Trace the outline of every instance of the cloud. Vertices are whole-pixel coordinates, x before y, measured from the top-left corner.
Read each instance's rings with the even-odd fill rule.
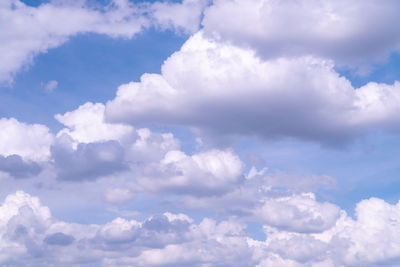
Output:
[[[242,135],[254,135],[265,139],[288,138],[296,138],[309,141],[313,141],[329,146],[343,145],[357,137],[375,129],[397,130],[400,95],[398,89],[400,85],[397,81],[392,85],[372,83],[355,89],[348,80],[337,73],[332,62],[312,57],[281,58],[265,61],[256,56],[252,50],[209,40],[200,32],[189,39],[178,52],[174,53],[163,65],[161,74],[144,74],[139,82],[133,82],[119,86],[115,99],[107,103],[105,112],[107,121],[130,123],[153,123],[188,126],[199,129],[201,133],[217,136]]]
[[[156,25],[162,29],[174,29],[179,32],[182,31],[188,33],[192,33],[196,32],[199,28],[200,23],[201,15],[205,7],[209,4],[210,0],[183,0],[182,3],[164,2],[156,2],[150,6],[153,13],[153,16],[156,21]]]
[[[73,243],[75,239],[74,238],[73,236],[69,235],[67,235],[61,232],[57,232],[57,233],[52,234],[45,237],[44,241],[46,244],[60,246],[67,246]]]
[[[242,173],[243,165],[238,156],[231,151],[211,150],[189,155],[179,150],[179,142],[171,133],[155,133],[145,128],[135,130],[132,126],[124,124],[110,123],[104,120],[105,105],[101,104],[86,103],[74,110],[63,115],[55,115],[56,119],[68,127],[59,131],[55,144],[52,148],[52,156],[61,179],[70,179],[77,180],[94,179],[102,175],[108,175],[123,170],[127,170],[128,165],[132,171],[130,175],[135,186],[130,185],[126,188],[115,188],[107,192],[105,198],[112,203],[124,202],[130,200],[135,192],[159,192],[200,195],[220,194],[228,191],[243,178]],[[103,150],[106,143],[113,143],[119,145],[118,154],[114,149],[110,153],[114,155],[112,162],[107,163],[96,158],[101,145]]]
[[[25,160],[38,161],[47,161],[50,155],[50,147],[53,141],[54,137],[46,126],[38,124],[28,124],[20,122],[13,118],[8,119],[6,118],[0,118],[0,127],[2,130],[0,133],[0,155],[4,156],[19,155]]]
[[[115,173],[121,170],[127,170],[129,166],[136,170],[140,171],[150,163],[160,161],[168,151],[179,149],[179,141],[170,133],[155,133],[146,128],[136,129],[130,125],[114,123],[107,123],[104,119],[104,112],[105,106],[100,103],[94,104],[89,102],[80,106],[75,110],[61,114],[54,115],[56,119],[67,127],[57,132],[57,138],[55,143],[52,147],[52,155],[57,169],[62,177],[66,177],[64,172],[73,173],[76,180],[88,179],[79,175],[88,175],[91,169],[90,179],[96,178],[102,175]],[[130,199],[133,192],[127,192],[117,196],[114,192],[123,192],[119,189],[108,191],[106,198],[114,203]],[[105,159],[100,159],[100,150],[110,155],[110,163]]]
[[[154,192],[167,192],[180,194],[199,195],[208,195],[221,194],[230,190],[239,183],[242,176],[242,171],[243,165],[238,156],[231,151],[213,150],[197,153],[190,156],[181,151],[172,150],[168,152],[162,160],[158,163],[152,163],[144,167],[143,174],[137,176],[137,181],[140,186],[147,191]]]
[[[263,201],[263,205],[254,211],[256,217],[260,219],[263,224],[278,228],[281,230],[299,232],[321,232],[334,226],[340,215],[340,208],[330,203],[320,203],[315,200],[315,196],[311,193],[307,194],[304,193],[299,195],[293,195],[275,198],[268,198]]]
[[[56,80],[52,80],[50,81],[46,82],[48,83],[42,84],[42,85],[46,91],[46,92],[51,93],[58,87],[58,82]]]
[[[151,216],[141,222],[119,218],[103,225],[85,225],[75,224],[59,221],[52,217],[48,208],[42,205],[38,199],[18,190],[16,194],[10,194],[0,206],[0,263],[8,265],[22,265],[31,264],[44,266],[61,265],[73,265],[87,263],[101,263],[105,265],[127,265],[144,266],[173,264],[177,266],[187,263],[193,263],[194,265],[209,264],[217,265],[238,262],[240,266],[247,266],[246,261],[255,262],[248,257],[252,254],[246,242],[246,238],[242,230],[244,226],[228,221],[217,222],[211,219],[204,219],[199,224],[193,223],[192,219],[185,215],[168,213]],[[187,253],[179,255],[179,251]]]
[[[340,254],[340,258],[345,264],[350,265],[397,265],[400,263],[400,243],[398,240],[400,233],[400,201],[393,206],[381,199],[375,198],[371,198],[357,203],[355,215],[356,221],[349,218],[343,219],[332,232],[338,231],[331,240],[338,243],[337,249]],[[343,244],[343,246],[338,245]]]
[[[122,203],[126,202],[132,199],[134,196],[133,192],[126,188],[115,188],[108,190],[108,191],[105,196],[107,202],[115,204]]]
[[[183,266],[187,265],[198,266],[274,266],[281,264],[285,266],[361,266],[398,265],[400,261],[399,228],[400,203],[393,205],[375,197],[358,202],[354,219],[347,215],[345,211],[340,211],[340,217],[330,228],[318,233],[288,231],[267,225],[263,226],[267,237],[265,241],[258,241],[248,237],[244,231],[245,224],[236,222],[232,219],[218,222],[209,218],[204,218],[197,224],[188,215],[167,213],[151,216],[141,221],[117,218],[103,225],[86,225],[63,222],[52,217],[49,209],[41,204],[39,199],[21,191],[8,195],[0,207],[0,264],[21,265],[32,264],[44,266],[97,263],[109,266]],[[305,201],[299,201],[298,205],[302,206]],[[292,201],[296,202],[298,198],[294,197]]]
[[[392,52],[399,51],[400,39],[400,30],[396,27],[397,11],[400,6],[397,1],[387,1],[384,6],[378,1],[368,1],[358,0],[349,2],[344,0],[313,1],[274,1],[252,0],[247,1],[227,0],[218,0],[205,10],[202,24],[207,36],[225,42],[229,42],[244,47],[252,47],[262,58],[274,58],[283,56],[287,57],[309,55],[333,59],[339,65],[355,66],[382,61]],[[225,23],[220,23],[222,18]]]
[[[178,139],[176,139],[172,133],[161,133],[153,132],[149,129],[145,128],[141,128],[136,131],[137,135],[137,139],[132,143],[127,146],[127,157],[131,162],[135,162],[137,164],[147,164],[153,162],[158,162],[164,158],[164,157],[169,151],[178,150],[180,149],[180,143]]]
[[[118,141],[125,149],[127,159],[133,162],[142,163],[161,160],[168,151],[179,149],[179,141],[170,133],[155,133],[146,128],[136,129],[128,124],[111,123],[105,122],[104,114],[105,106],[100,103],[95,103],[88,102],[74,110],[66,113],[62,115],[60,114],[55,115],[55,119],[67,127],[60,130],[57,134],[58,137],[66,134],[72,138],[74,149],[80,143],[88,143],[112,141]]]
[[[0,6],[1,19],[0,24],[8,26],[0,33],[0,49],[5,52],[0,56],[1,65],[0,70],[0,83],[11,83],[15,74],[23,68],[32,63],[35,56],[65,43],[69,38],[78,34],[92,33],[103,34],[116,38],[131,38],[145,29],[154,26],[163,29],[173,29],[181,32],[190,33],[198,29],[203,8],[206,1],[197,1],[185,0],[181,3],[172,4],[165,2],[134,4],[127,0],[113,0],[108,5],[92,4],[88,1],[53,1],[41,4],[37,7],[28,6],[19,0],[3,0]]]
[[[37,175],[41,172],[42,168],[35,162],[25,162],[20,156],[16,155],[9,155],[11,156],[3,157],[5,156],[0,156],[0,170],[9,174],[13,177],[18,178],[24,178],[33,176]]]
[[[325,182],[332,182],[333,178],[325,176],[312,176],[308,177],[294,176],[289,176],[286,174],[273,174],[266,173],[243,181],[230,190],[219,195],[203,195],[197,196],[192,194],[185,197],[172,203],[178,207],[191,210],[207,211],[212,210],[220,217],[233,217],[240,221],[256,221],[266,226],[275,228],[280,231],[302,233],[320,233],[333,227],[340,218],[341,212],[339,207],[330,203],[317,201],[314,193],[310,193],[309,189],[318,187],[318,184],[307,186],[307,183],[312,183],[319,180],[320,185],[326,189],[330,188],[330,184]],[[277,182],[282,176],[282,183]],[[295,181],[304,179],[301,183]]]
[[[255,261],[252,257],[253,255],[251,249],[247,243],[246,238],[242,230],[244,226],[229,221],[225,221],[218,223],[211,219],[204,219],[198,224],[191,224],[187,234],[189,238],[182,242],[175,244],[169,244],[161,248],[156,248],[148,249],[136,256],[132,256],[128,255],[124,257],[108,259],[104,262],[108,265],[161,266],[188,266],[186,265],[197,266],[207,265],[216,266],[232,265],[239,266],[252,266]]]
[[[124,151],[120,144],[116,141],[112,141],[92,143],[79,143],[75,149],[73,148],[71,139],[68,135],[64,134],[56,140],[55,144],[51,147],[52,157],[54,161],[54,165],[58,174],[59,179],[73,181],[92,180],[99,177],[109,175],[127,169],[124,159]]]
[[[116,140],[121,142],[128,141],[136,136],[132,126],[120,124],[109,124],[104,121],[104,105],[100,103],[95,103],[87,102],[79,107],[75,110],[61,114],[56,114],[55,119],[67,127],[58,132],[57,136],[67,134],[73,138],[78,143],[102,142],[112,140]]]

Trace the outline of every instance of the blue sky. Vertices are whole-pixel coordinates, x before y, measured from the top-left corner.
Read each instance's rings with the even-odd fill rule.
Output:
[[[0,264],[15,266],[291,266],[398,266],[400,257],[399,153],[400,71],[400,33],[395,23],[400,5],[395,1],[325,1],[264,1],[260,0],[106,1],[32,1],[6,0],[0,6],[0,23],[6,25],[0,34],[0,90]]]
[[[151,30],[142,33],[129,40],[115,39],[106,36],[93,34],[75,36],[62,46],[35,57],[33,64],[16,75],[12,85],[3,85],[2,92],[3,107],[1,116],[14,117],[26,122],[47,124],[56,130],[59,125],[53,118],[54,114],[66,112],[88,101],[97,102],[104,102],[112,98],[115,94],[115,89],[122,83],[138,79],[144,72],[160,72],[160,66],[165,59],[182,45],[185,39],[185,35],[176,35],[172,33]],[[44,90],[44,84],[55,79],[58,83],[57,90],[50,94]],[[10,102],[15,104],[7,106]]]

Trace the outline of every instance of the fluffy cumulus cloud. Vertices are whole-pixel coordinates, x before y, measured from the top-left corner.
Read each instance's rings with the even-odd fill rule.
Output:
[[[55,118],[66,127],[58,132],[57,137],[66,134],[73,138],[78,143],[101,142],[111,140],[117,140],[121,142],[127,141],[134,136],[134,128],[128,125],[116,124],[109,124],[104,121],[104,105],[100,103],[95,103],[88,102],[78,107],[76,110],[60,114],[55,115]]]
[[[342,144],[354,137],[377,127],[393,130],[398,124],[397,116],[400,99],[399,83],[395,81],[393,85],[370,83],[360,88],[354,88],[348,80],[337,73],[332,62],[312,57],[280,58],[264,62],[250,50],[210,40],[200,32],[188,40],[181,49],[170,57],[163,66],[162,75],[154,74],[144,74],[139,82],[134,82],[120,86],[115,99],[109,102],[106,107],[106,118],[111,121],[135,123],[140,122],[157,122],[161,124],[183,125],[198,128],[207,133],[220,134],[236,134],[255,135],[265,138],[290,137],[316,141],[328,145]]]
[[[129,125],[107,122],[104,118],[105,105],[101,104],[86,103],[75,110],[62,115],[58,114],[54,117],[67,127],[58,132],[56,140],[51,149],[51,154],[60,179],[75,180],[93,179],[131,168],[134,174],[133,180],[137,184],[136,189],[152,192],[164,192],[199,195],[221,194],[228,191],[243,178],[243,169],[244,165],[236,154],[229,150],[211,150],[188,155],[179,149],[179,142],[171,133],[155,133],[146,128],[136,129]],[[113,202],[130,198],[131,194],[125,190],[121,197],[116,197],[115,192],[123,192],[116,187],[115,190],[110,190],[106,197]]]
[[[64,43],[71,37],[78,34],[91,32],[116,37],[130,38],[144,29],[153,26],[164,29],[173,29],[183,32],[189,33],[197,30],[200,22],[200,16],[207,1],[185,0],[181,3],[172,4],[167,2],[151,4],[149,3],[135,4],[127,0],[117,1],[112,1],[107,5],[94,4],[90,1],[50,1],[35,7],[29,6],[19,0],[5,0],[0,3],[0,25],[4,26],[0,34],[0,48],[3,52],[0,58],[0,83],[11,82],[15,74],[23,67],[30,64],[38,53],[43,53]]]
[[[349,2],[345,0],[335,0],[321,1],[317,0],[305,1],[281,1],[251,0],[247,1],[233,0],[216,0],[205,12],[202,23],[208,36],[219,40],[226,41],[245,47],[252,47],[262,58],[273,58],[283,56],[291,56],[312,55],[334,59],[338,63],[352,66],[362,64],[368,64],[372,61],[381,61],[392,52],[399,50],[400,40],[400,31],[396,26],[397,14],[400,4],[396,1],[387,1],[384,5],[379,1],[368,1],[358,0]],[[220,23],[222,17],[225,23]]]
[[[240,160],[237,155],[230,151],[213,150],[197,153],[190,156],[181,151],[173,150],[168,152],[160,162],[150,164],[143,169],[143,176],[139,176],[137,180],[139,185],[149,191],[161,191],[174,192],[179,194],[200,195],[205,195],[220,194],[231,190],[233,186],[239,183],[242,176],[242,172],[243,164]]]
[[[118,172],[123,170],[127,170],[131,167],[138,171],[151,163],[160,161],[168,151],[179,149],[179,141],[170,133],[156,133],[146,128],[138,129],[128,125],[109,123],[104,120],[104,105],[100,103],[94,104],[89,102],[82,105],[75,110],[62,114],[58,114],[54,117],[67,128],[62,129],[57,133],[55,141],[51,148],[51,156],[59,178],[67,180],[91,180]],[[115,200],[115,191],[111,190],[107,198],[111,200]],[[127,191],[126,196],[131,195]]]
[[[18,155],[25,160],[38,161],[44,161],[48,159],[50,155],[50,147],[53,142],[54,137],[46,126],[38,124],[28,124],[20,122],[13,118],[8,119],[6,118],[0,118],[0,128],[2,129],[0,133],[0,155],[5,156]]]
[[[278,227],[282,230],[300,232],[319,232],[331,228],[339,217],[340,215],[340,209],[335,205],[328,203],[320,203],[315,200],[315,196],[312,194],[303,194],[299,195],[293,195],[284,197],[272,198],[266,199],[261,207],[254,211],[263,223],[271,226]]]

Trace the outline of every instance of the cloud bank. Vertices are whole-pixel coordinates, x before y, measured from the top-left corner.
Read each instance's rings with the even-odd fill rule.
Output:
[[[188,215],[167,213],[152,216],[142,221],[129,220],[121,218],[117,218],[103,225],[85,225],[63,222],[52,217],[49,209],[41,204],[39,199],[21,191],[8,195],[0,207],[0,231],[1,235],[0,256],[0,263],[9,265],[46,264],[71,265],[89,263],[100,263],[104,265],[135,266],[183,266],[189,264],[196,266],[210,265],[215,266],[233,265],[238,266],[277,266],[281,264],[288,266],[376,266],[382,264],[394,265],[399,264],[400,255],[399,236],[399,204],[391,205],[380,199],[374,198],[364,200],[357,204],[355,220],[348,216],[343,210],[326,229],[313,233],[303,232],[296,228],[281,230],[268,222],[263,226],[267,237],[265,241],[257,241],[246,235],[244,231],[245,225],[232,221],[216,221],[205,217],[197,224]],[[319,215],[321,219],[333,211],[323,208],[325,214]],[[295,203],[300,207],[305,204]],[[290,220],[297,223],[302,221]]]

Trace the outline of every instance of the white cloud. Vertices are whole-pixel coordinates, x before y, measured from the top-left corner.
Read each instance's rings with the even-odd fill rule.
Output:
[[[13,76],[25,66],[32,64],[34,57],[64,43],[71,37],[81,33],[95,33],[108,35],[115,38],[119,37],[130,38],[144,29],[154,25],[164,29],[173,29],[190,33],[198,29],[204,2],[186,0],[179,4],[162,3],[148,4],[135,4],[127,0],[114,0],[106,6],[96,5],[90,5],[88,1],[54,1],[42,4],[37,7],[29,6],[18,0],[4,0],[0,5],[0,25],[8,25],[0,32],[0,48],[3,52],[0,57],[0,82],[12,82]]]
[[[110,203],[122,203],[130,200],[134,197],[133,192],[126,188],[113,188],[115,189],[110,189],[106,194],[106,201]]]
[[[142,221],[117,218],[103,225],[86,225],[63,222],[52,217],[49,209],[41,204],[39,199],[23,192],[19,191],[8,196],[0,206],[0,264],[13,265],[33,264],[42,266],[69,265],[88,263],[100,263],[113,266],[166,266],[170,265],[183,266],[190,264],[194,266],[254,266],[265,267],[282,265],[287,266],[317,267],[336,266],[377,266],[381,265],[396,266],[400,263],[399,225],[400,221],[400,202],[393,206],[380,199],[372,198],[358,203],[354,220],[343,211],[340,212],[340,217],[333,226],[321,233],[302,233],[282,230],[271,226],[264,226],[267,237],[266,241],[257,241],[247,236],[244,231],[246,225],[230,220],[218,222],[208,218],[203,218],[200,223],[195,223],[188,215],[168,213],[152,216]],[[304,205],[303,200],[297,205]]]
[[[190,156],[181,151],[174,150],[168,152],[162,160],[158,163],[152,163],[145,167],[142,175],[138,175],[137,180],[138,184],[143,188],[151,192],[163,191],[181,194],[198,195],[208,195],[221,194],[232,189],[234,185],[238,184],[242,176],[242,172],[243,164],[237,155],[230,151],[213,150],[197,153]]]
[[[44,161],[48,159],[50,155],[50,147],[53,141],[54,137],[46,126],[38,124],[28,124],[20,122],[13,118],[8,119],[6,118],[0,118],[0,129],[2,129],[0,133],[0,155],[7,156],[17,154],[26,160],[37,161]]]
[[[355,214],[356,220],[349,218],[340,221],[336,229],[337,233],[331,239],[333,243],[337,242],[340,258],[345,265],[374,265],[385,264],[394,266],[400,264],[400,244],[399,240],[400,234],[400,202],[394,205],[387,203],[381,199],[375,198],[360,201],[357,205]]]
[[[283,197],[265,199],[262,206],[254,211],[256,217],[258,217],[264,224],[279,228],[281,230],[300,232],[321,232],[334,226],[340,215],[340,208],[330,203],[321,203],[316,201],[314,195],[310,193],[306,194],[304,193],[300,195],[294,195]]]
[[[61,176],[74,177],[73,180],[92,179],[97,178],[101,169],[103,174],[109,174],[129,165],[132,169],[133,181],[137,181],[140,188],[150,192],[161,191],[199,195],[221,193],[229,190],[241,180],[243,164],[238,157],[231,151],[211,150],[194,154],[190,156],[179,150],[179,141],[170,133],[155,133],[146,128],[135,130],[132,126],[115,123],[109,123],[104,120],[104,104],[87,103],[74,110],[63,115],[55,115],[56,119],[68,127],[59,131],[56,141],[52,149],[52,155]],[[123,193],[120,198],[113,194],[119,190],[107,192],[106,198],[112,202],[117,202],[130,199],[130,193]],[[99,158],[94,152],[106,147],[110,149],[110,155],[115,155],[110,162]],[[106,145],[112,142],[117,146]]]
[[[144,164],[152,162],[157,162],[164,158],[165,154],[173,150],[177,150],[180,148],[180,144],[179,140],[174,137],[172,133],[161,133],[153,132],[147,128],[143,128],[136,131],[137,139],[132,143],[127,146],[127,157],[130,161],[141,164]]]
[[[59,122],[68,127],[59,131],[57,135],[59,137],[63,134],[67,134],[73,138],[76,143],[102,142],[112,140],[116,140],[123,143],[131,139],[135,138],[135,133],[134,128],[128,125],[118,124],[109,124],[104,121],[104,105],[100,103],[95,104],[88,102],[80,106],[75,110],[66,113],[62,115],[60,114],[55,115],[55,117]]]
[[[119,86],[115,99],[106,103],[106,119],[110,121],[130,123],[147,122],[195,127],[206,133],[217,135],[254,135],[264,138],[294,137],[305,140],[310,140],[331,146],[345,143],[353,138],[376,128],[397,129],[400,97],[400,85],[397,81],[393,85],[370,83],[356,90],[346,78],[340,76],[335,70],[332,62],[312,57],[281,58],[265,61],[259,58],[250,50],[206,39],[201,32],[189,39],[178,52],[174,53],[162,66],[162,75],[154,74],[144,74],[139,82],[133,82]]]
[[[275,1],[253,0],[246,1],[234,0],[216,0],[205,12],[202,24],[207,35],[222,41],[228,41],[244,47],[251,46],[262,58],[271,58],[285,56],[293,56],[312,55],[334,59],[337,64],[356,65],[369,64],[373,61],[383,61],[391,52],[399,51],[400,39],[400,30],[396,27],[397,11],[400,6],[397,1],[388,1],[383,4],[379,1],[370,1],[356,0],[351,2],[344,0],[335,0],[321,1],[317,0],[305,1]]]
[[[119,142],[124,148],[126,153],[127,159],[134,162],[141,162],[141,163],[161,160],[168,151],[179,149],[179,141],[170,133],[156,133],[146,128],[136,129],[130,125],[115,123],[109,123],[105,121],[104,114],[105,106],[99,102],[95,104],[88,102],[74,110],[66,113],[62,115],[60,114],[55,115],[55,118],[66,127],[58,132],[57,137],[61,137],[64,133],[72,138],[74,149],[80,143],[87,143],[102,142],[114,140]]]
[[[47,83],[43,84],[42,85],[46,91],[46,92],[51,93],[58,87],[58,81],[54,80],[50,80],[52,81],[48,81]]]
[[[333,178],[324,176],[289,176],[285,174],[274,174],[272,181],[270,174],[266,173],[264,177],[256,176],[250,179],[247,179],[237,185],[229,191],[219,195],[211,195],[197,196],[193,194],[173,203],[179,207],[187,209],[208,211],[212,210],[217,213],[219,217],[234,217],[241,221],[256,221],[262,223],[263,225],[275,228],[280,231],[302,233],[320,233],[333,227],[340,218],[340,208],[333,204],[326,202],[320,202],[316,200],[315,194],[308,192],[310,188],[317,189],[319,186],[329,188],[330,184],[326,185],[326,182],[331,182]],[[307,186],[307,182],[312,183],[319,180],[316,185]],[[279,183],[280,177],[282,177],[282,184]],[[297,182],[297,180],[305,180],[301,182]]]

